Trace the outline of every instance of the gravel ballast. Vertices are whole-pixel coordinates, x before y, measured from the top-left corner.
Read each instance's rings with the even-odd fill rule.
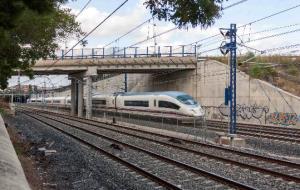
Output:
[[[36,160],[39,171],[40,177],[44,179],[44,185],[45,189],[117,189],[154,189],[153,184],[143,183],[139,183],[144,177],[132,171],[116,162],[81,144],[79,142],[60,133],[23,114],[19,114],[15,117],[7,116],[4,118],[6,123],[15,126],[24,139],[33,145],[28,153],[37,158]],[[54,150],[57,152],[47,156],[43,155],[39,149],[44,148],[48,150]]]

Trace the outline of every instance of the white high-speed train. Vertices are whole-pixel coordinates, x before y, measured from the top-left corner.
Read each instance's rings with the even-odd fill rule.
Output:
[[[175,91],[165,91],[161,92],[138,92],[120,93],[116,93],[112,95],[93,95],[92,100],[93,109],[101,109],[105,108],[110,109],[114,109],[128,111],[141,111],[151,113],[160,113],[177,114],[187,116],[200,117],[204,115],[204,112],[199,103],[194,100],[191,96],[183,92]],[[45,99],[39,98],[32,98],[28,100],[28,103],[42,103],[56,105],[71,105],[71,97],[50,97]]]

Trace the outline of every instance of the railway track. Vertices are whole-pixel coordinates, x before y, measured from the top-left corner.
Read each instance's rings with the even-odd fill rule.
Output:
[[[22,113],[37,120],[62,132],[67,135],[72,137],[98,150],[103,153],[140,173],[159,184],[161,186],[167,189],[200,189],[204,188],[215,189],[255,189],[255,188],[218,175],[187,164],[139,147],[128,143],[123,142],[115,138],[102,134],[98,133],[93,130],[78,126],[48,117],[45,117],[40,114],[34,114],[26,112]],[[102,147],[97,146],[88,141],[94,137],[98,137],[98,141],[102,138]],[[126,149],[124,155],[120,151],[116,154],[111,150],[112,145],[122,149]],[[136,155],[134,159],[131,155]],[[71,132],[74,128],[76,131]],[[107,146],[103,146],[103,144],[107,144]],[[78,133],[84,133],[81,135]],[[83,135],[86,138],[82,138]]]
[[[253,124],[243,124],[239,123],[238,125],[237,123],[237,134],[245,136],[257,137],[270,139],[288,142],[296,143],[300,143],[300,130],[296,129],[288,128],[283,128],[267,126],[266,125],[260,126]],[[216,121],[208,120],[207,123],[208,129],[216,131],[225,132],[229,131],[228,130],[228,123],[220,121]]]
[[[97,122],[92,120],[81,119],[59,114],[60,122],[66,125],[72,122],[76,121],[78,126],[74,125],[73,126],[78,127],[80,123],[82,125],[87,125],[99,128],[126,136],[150,142],[155,144],[159,144],[160,146],[171,147],[176,151],[179,151],[187,153],[191,156],[200,159],[204,157],[211,160],[215,161],[217,163],[226,165],[230,164],[233,168],[235,167],[237,171],[242,170],[249,170],[253,171],[258,172],[264,175],[269,175],[276,178],[275,180],[279,180],[288,181],[294,183],[300,184],[300,165],[294,163],[276,159],[257,155],[217,146],[194,141],[186,140],[178,140],[174,143],[170,142],[170,138],[165,135],[150,133],[152,132],[139,131],[136,129],[131,129],[127,127],[116,125],[110,125],[102,123]],[[39,116],[52,120],[57,120],[57,115],[53,113],[53,115],[48,114],[46,115],[41,112],[40,111]],[[184,142],[184,144],[178,143],[179,142]],[[215,152],[218,151],[218,154]]]
[[[248,124],[238,123],[237,126],[237,134],[244,136],[246,136],[258,138],[262,138],[274,140],[291,143],[300,143],[300,129],[286,128],[271,126],[266,125]],[[225,121],[206,120],[207,124],[207,129],[212,131],[223,132],[227,133],[228,131],[228,123],[224,122]],[[191,126],[188,124],[180,124],[184,127]]]

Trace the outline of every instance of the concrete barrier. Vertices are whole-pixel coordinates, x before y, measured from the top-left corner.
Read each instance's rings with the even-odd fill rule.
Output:
[[[9,136],[2,118],[0,114],[0,189],[3,190],[30,190],[30,188],[25,176],[23,169],[17,156]]]

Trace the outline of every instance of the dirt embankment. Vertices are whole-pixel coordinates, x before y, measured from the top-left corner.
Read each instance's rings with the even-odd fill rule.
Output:
[[[248,57],[244,56],[238,57],[238,69],[248,74],[253,78],[257,78],[265,81],[271,83],[271,84],[280,88],[297,96],[300,96],[300,56],[285,56],[281,55],[261,56],[255,57],[254,54]],[[210,57],[210,59],[216,60],[226,64],[228,63],[228,57]],[[248,62],[243,62],[246,60],[250,60],[251,57],[256,58]]]
[[[10,124],[10,125],[7,126],[7,130],[9,134],[14,147],[22,166],[26,177],[31,188],[33,190],[48,189],[44,187],[43,186],[43,178],[42,180],[39,174],[38,167],[36,163],[37,158],[33,156],[29,153],[32,147],[30,143],[26,142],[14,126]]]

